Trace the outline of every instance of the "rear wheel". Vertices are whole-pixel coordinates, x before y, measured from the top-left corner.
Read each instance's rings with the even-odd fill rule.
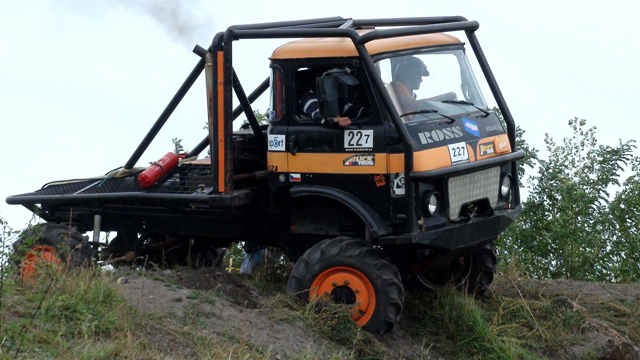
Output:
[[[75,227],[70,229],[67,225],[55,224],[40,224],[32,227],[22,233],[20,237],[13,245],[16,265],[19,265],[20,273],[21,277],[26,278],[33,277],[37,272],[38,267],[43,264],[56,265],[63,263],[67,263],[71,266],[76,267],[90,265],[93,259],[95,252],[90,246],[86,237],[82,236]]]
[[[313,300],[326,294],[335,302],[354,306],[353,320],[365,330],[380,336],[392,330],[399,320],[402,311],[404,296],[404,290],[398,270],[390,262],[387,256],[382,250],[373,248],[368,242],[343,237],[323,241],[306,251],[296,263],[288,282],[287,292],[306,300]]]

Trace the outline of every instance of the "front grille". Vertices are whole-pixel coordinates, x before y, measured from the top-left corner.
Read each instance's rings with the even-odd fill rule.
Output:
[[[482,199],[488,199],[492,207],[496,206],[498,198],[500,175],[500,166],[461,176],[450,178],[448,182],[449,206],[449,219],[453,221],[458,220],[460,216],[460,212],[463,205]]]

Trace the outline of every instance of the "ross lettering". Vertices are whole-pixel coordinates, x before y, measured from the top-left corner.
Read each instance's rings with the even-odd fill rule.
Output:
[[[444,133],[446,139],[453,139],[454,137],[454,136],[450,128],[446,128],[441,131]]]
[[[424,132],[418,133],[418,137],[423,145],[432,143],[439,142],[446,139],[453,139],[458,138],[463,136],[462,129],[458,126],[453,126],[441,130],[437,129],[430,132]]]
[[[444,140],[444,134],[439,130],[433,130],[431,133],[434,140],[435,141],[439,141]]]

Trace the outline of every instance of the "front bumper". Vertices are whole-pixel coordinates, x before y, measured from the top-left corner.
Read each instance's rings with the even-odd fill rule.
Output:
[[[427,231],[417,233],[394,236],[388,236],[379,238],[379,245],[403,245],[418,244],[431,246],[449,250],[457,250],[465,248],[471,248],[479,246],[498,237],[518,216],[521,212],[521,205],[513,209],[497,211],[491,216],[487,217],[475,218],[465,222]]]

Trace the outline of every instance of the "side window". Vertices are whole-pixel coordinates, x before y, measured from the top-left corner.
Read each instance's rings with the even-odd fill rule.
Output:
[[[295,108],[296,120],[304,122],[312,122],[312,115],[318,108],[317,98],[315,97],[316,83],[312,72],[322,72],[318,68],[312,69],[307,67],[296,69],[294,76]]]
[[[295,118],[297,122],[319,124],[323,119],[319,111],[319,105],[317,101],[316,86],[317,79],[329,71],[341,71],[356,79],[357,85],[349,85],[343,82],[338,82],[338,100],[340,112],[340,116],[346,116],[353,120],[366,121],[371,118],[372,114],[371,106],[366,92],[360,76],[359,72],[348,68],[346,66],[317,67],[299,67],[294,73],[295,114]]]
[[[276,122],[282,119],[284,115],[284,90],[283,73],[281,68],[277,66],[272,66],[272,71],[270,79],[270,103],[269,120],[271,122]]]

